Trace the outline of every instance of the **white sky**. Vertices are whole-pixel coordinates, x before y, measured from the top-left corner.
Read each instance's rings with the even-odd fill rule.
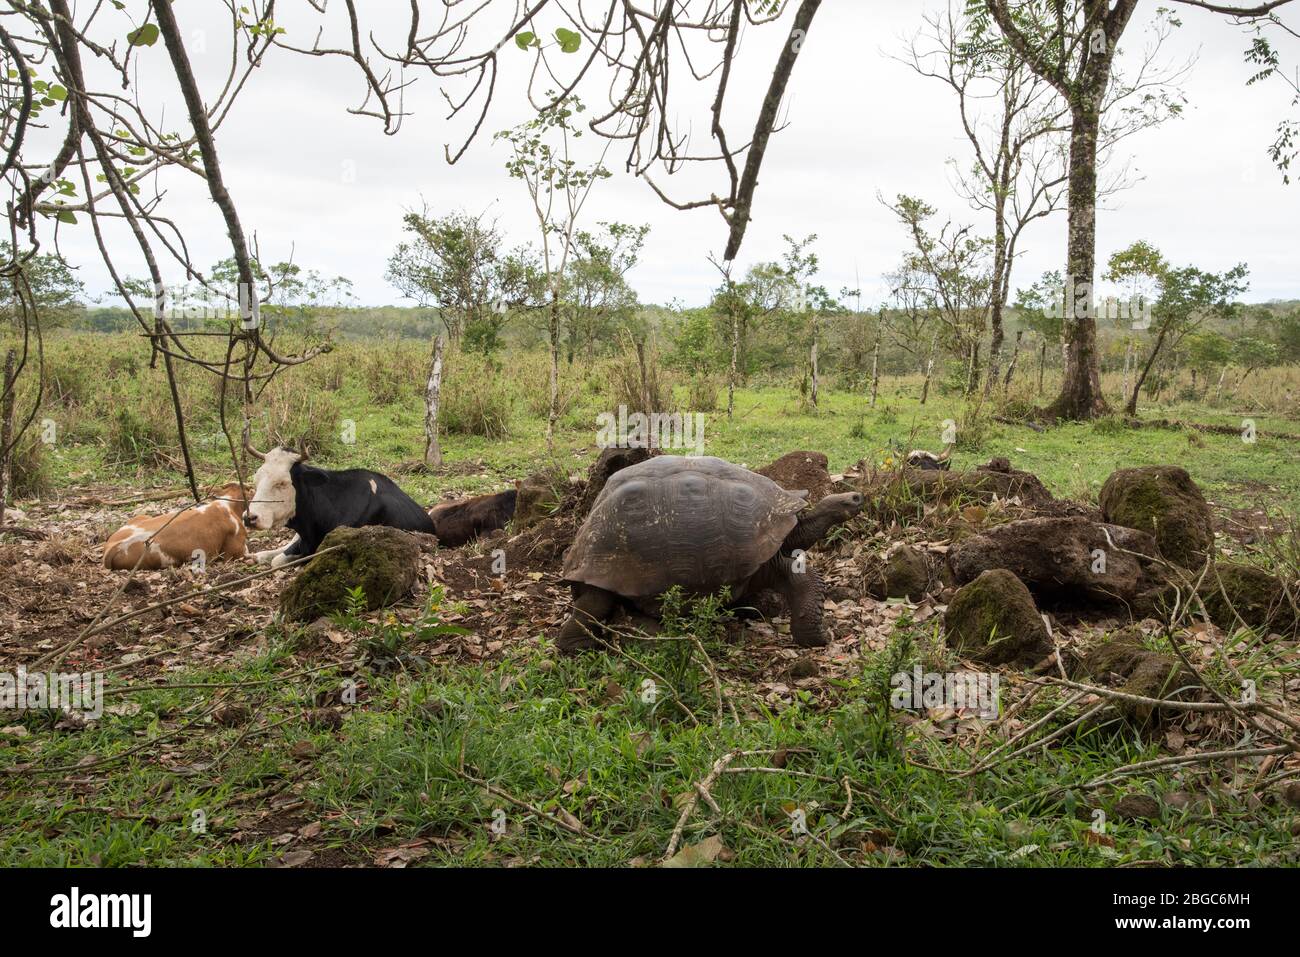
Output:
[[[436,212],[489,210],[513,245],[534,238],[523,186],[505,176],[505,149],[490,134],[526,117],[520,76],[503,75],[484,132],[456,167],[446,166],[442,145],[464,133],[464,121],[450,123],[429,79],[423,77],[406,102],[413,111],[397,136],[384,136],[378,121],[346,113],[361,97],[353,65],[275,50],[253,78],[217,137],[225,177],[248,231],[258,235],[264,262],[292,257],[299,265],[349,277],[362,304],[399,303],[398,294],[382,279],[387,258],[400,238],[400,215],[423,200]],[[953,191],[946,159],[970,160],[952,94],[940,82],[920,77],[895,59],[934,2],[831,0],[823,5],[803,48],[787,98],[789,126],[770,143],[739,267],[780,255],[783,234],[819,234],[820,282],[833,292],[860,283],[867,306],[883,298],[882,274],[895,266],[906,238],[876,195],[918,194],[948,216],[992,231]],[[1249,300],[1300,297],[1296,228],[1300,218],[1300,182],[1285,187],[1264,152],[1290,102],[1279,83],[1246,87],[1245,33],[1221,16],[1180,8],[1184,25],[1166,46],[1168,62],[1200,56],[1183,88],[1189,104],[1184,116],[1124,144],[1141,179],[1099,214],[1098,260],[1142,237],[1153,243],[1173,262],[1221,271],[1242,260],[1250,266]],[[629,277],[644,302],[704,303],[718,279],[706,256],[725,244],[726,229],[715,211],[676,212],[659,201],[646,185],[622,173],[598,185],[589,219],[651,224],[641,263]],[[195,261],[203,266],[230,254],[221,221],[197,178],[171,172],[165,209],[184,226]],[[744,140],[769,79],[774,49],[789,29],[784,22],[748,34],[732,80],[732,140]],[[229,61],[216,18],[204,28],[189,3],[177,9],[204,91],[214,97]],[[1064,212],[1029,228],[1013,285],[1026,285],[1064,261]],[[109,288],[84,224],[61,232],[60,243],[93,294]],[[168,58],[161,42],[141,54],[140,75],[160,77],[158,105],[173,122],[181,122],[180,95],[166,81]],[[404,1],[366,0],[361,12],[394,39],[406,30]],[[707,97],[700,93],[679,100],[678,122],[694,129],[697,150],[708,146]],[[700,190],[659,178],[675,196],[692,199],[722,186],[721,167],[713,167]],[[1155,2],[1144,2],[1126,46],[1135,47]],[[129,275],[146,274],[122,244],[121,268]],[[282,21],[301,45],[312,40],[291,15]],[[502,55],[523,67],[529,57],[508,47]],[[1300,55],[1294,44],[1282,51],[1293,68]],[[219,15],[218,3],[197,15]]]

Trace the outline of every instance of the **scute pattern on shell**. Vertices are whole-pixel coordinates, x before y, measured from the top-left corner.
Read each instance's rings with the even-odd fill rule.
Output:
[[[658,595],[677,584],[690,592],[704,593],[742,584],[776,552],[797,521],[796,515],[805,505],[804,498],[785,490],[771,480],[720,458],[662,455],[621,470],[608,480],[566,557],[563,577],[568,581],[586,583],[631,598]]]

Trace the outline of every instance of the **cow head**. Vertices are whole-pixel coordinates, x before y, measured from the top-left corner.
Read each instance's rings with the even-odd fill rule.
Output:
[[[291,472],[292,467],[303,459],[302,454],[282,448],[276,448],[266,453],[263,463],[254,476],[254,492],[244,516],[244,524],[251,529],[270,529],[283,526],[296,515],[296,494]]]

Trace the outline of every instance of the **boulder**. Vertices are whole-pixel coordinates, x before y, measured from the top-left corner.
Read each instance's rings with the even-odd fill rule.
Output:
[[[558,507],[567,488],[567,477],[557,470],[533,473],[520,483],[517,490],[515,508],[511,521],[512,530],[519,531],[530,527],[552,516]]]
[[[953,649],[964,655],[989,664],[1019,663],[1032,664],[1051,652],[1052,646],[1046,626],[1026,586],[1011,572],[1001,568],[984,571],[973,581],[957,590],[948,606],[944,622],[946,640]]]
[[[280,610],[286,621],[308,622],[346,607],[350,590],[359,586],[364,590],[366,610],[371,610],[389,605],[405,597],[415,584],[421,551],[420,542],[415,534],[383,526],[368,526],[359,528],[339,527],[326,535],[316,556],[306,564],[281,595]],[[336,552],[325,550],[338,545]]]
[[[1038,599],[1074,605],[1085,604],[1126,607],[1132,614],[1145,615],[1159,608],[1166,584],[1153,537],[1145,533],[1121,526],[1101,524],[1079,516],[1022,519],[997,526],[957,544],[948,554],[948,565],[958,585],[970,582],[989,569],[1006,568],[1022,581]]]
[[[1081,662],[1082,675],[1099,683],[1115,687],[1119,692],[1150,698],[1188,700],[1201,685],[1177,657],[1156,652],[1144,647],[1131,635],[1121,635],[1094,648]],[[1183,712],[1139,702],[1116,700],[1111,703],[1119,713],[1140,728],[1160,725]]]
[[[1239,627],[1240,621],[1253,628],[1288,633],[1296,631],[1298,624],[1296,611],[1281,579],[1255,566],[1238,563],[1217,562],[1201,583],[1200,596],[1211,621],[1229,633]]]
[[[914,602],[921,601],[929,590],[931,577],[930,565],[925,552],[907,544],[902,544],[890,551],[882,567],[867,577],[866,593],[878,599],[904,598]]]
[[[770,479],[783,488],[792,491],[806,490],[808,494],[807,502],[812,506],[830,492],[833,483],[828,470],[828,459],[824,453],[812,451],[795,451],[781,457],[765,467],[753,470]]]
[[[1139,530],[1154,536],[1161,555],[1169,561],[1188,568],[1200,568],[1213,550],[1213,516],[1200,490],[1185,470],[1176,466],[1145,466],[1118,470],[1108,477],[1099,494],[1099,504],[1103,521]]]

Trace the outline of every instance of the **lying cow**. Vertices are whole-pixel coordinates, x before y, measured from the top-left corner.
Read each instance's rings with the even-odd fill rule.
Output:
[[[134,569],[151,570],[182,565],[197,559],[205,561],[218,557],[242,558],[247,556],[245,527],[242,518],[247,502],[246,490],[239,483],[231,483],[217,490],[211,501],[158,516],[137,515],[111,536],[105,544],[103,563],[107,569],[128,570]]]
[[[428,512],[441,546],[454,548],[465,544],[488,532],[504,528],[514,515],[518,491],[516,485],[515,489],[493,494],[482,495],[460,501],[436,505]]]
[[[951,463],[950,459],[951,447],[947,447],[941,455],[925,450],[913,450],[907,455],[906,462],[907,467],[925,471],[949,471]]]
[[[277,447],[261,457],[264,461],[254,477],[255,491],[243,520],[248,529],[265,529],[288,527],[297,533],[297,537],[285,547],[255,553],[256,561],[277,567],[292,559],[314,554],[325,536],[335,528],[379,525],[432,534],[435,527],[426,512],[390,479],[382,474],[362,469],[331,471],[305,464],[303,454]]]

